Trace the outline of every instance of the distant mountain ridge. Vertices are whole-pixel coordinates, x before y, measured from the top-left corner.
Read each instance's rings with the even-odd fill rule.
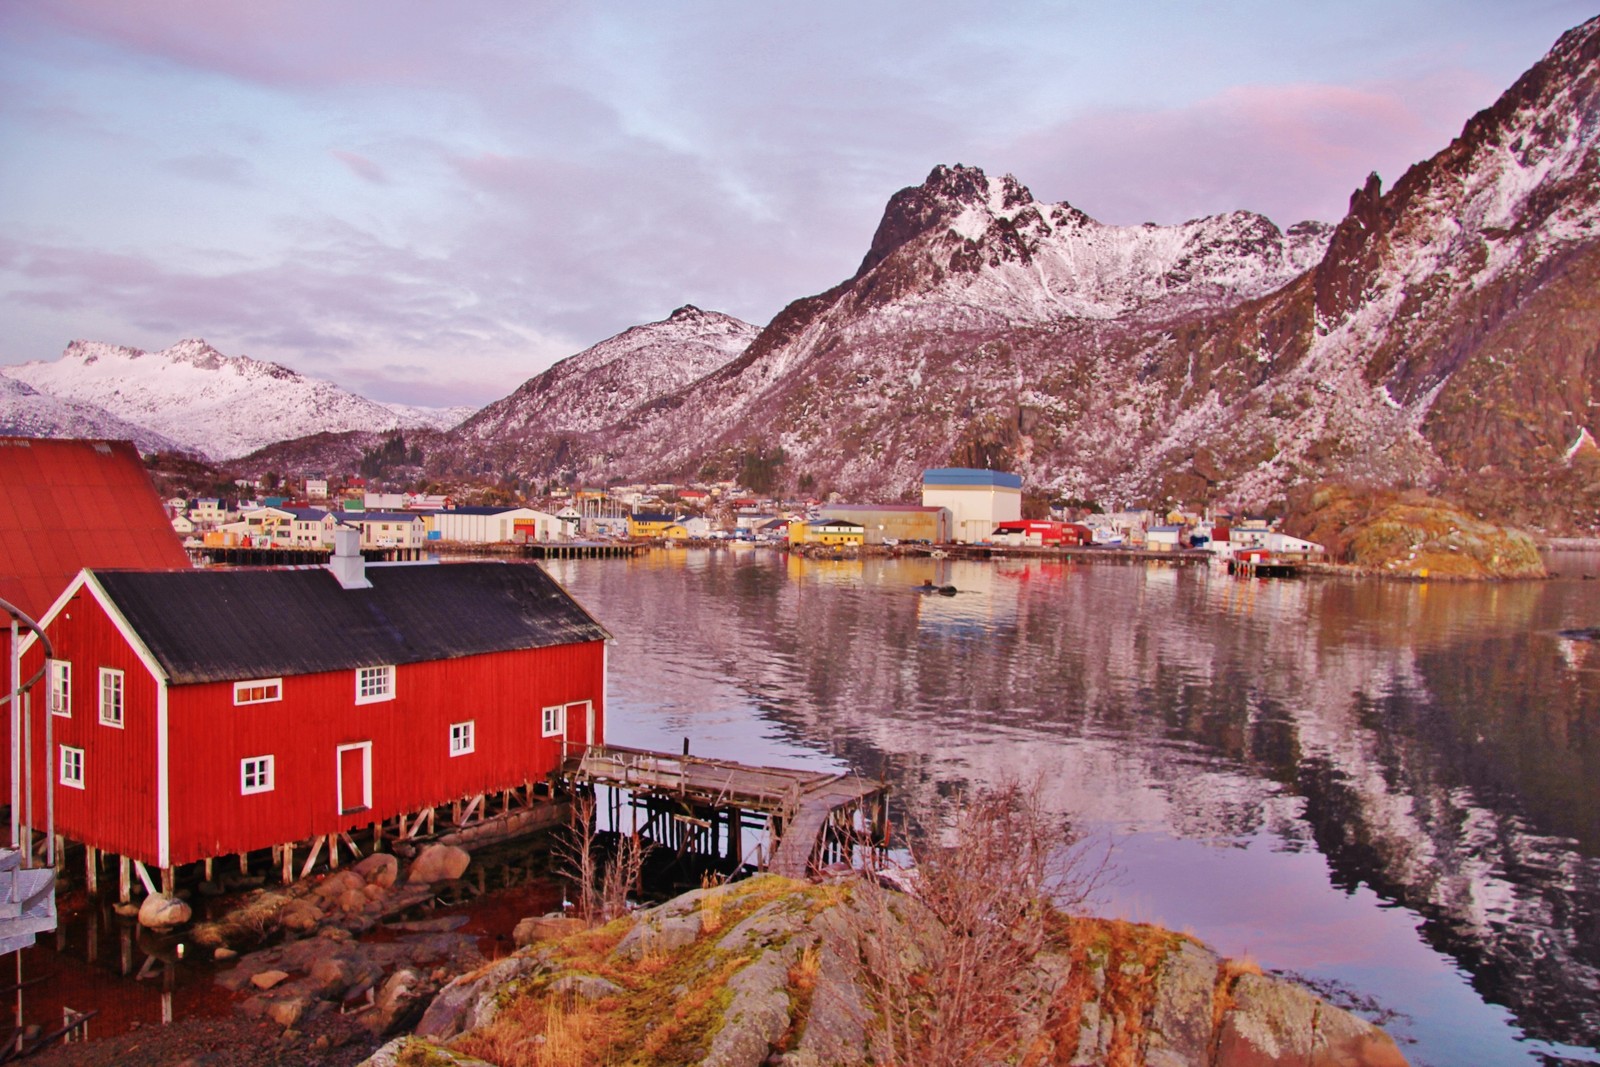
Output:
[[[223,354],[202,340],[185,340],[158,352],[77,339],[70,343],[60,359],[0,368],[0,375],[31,386],[36,392],[86,408],[92,406],[123,422],[156,431],[178,447],[219,461],[236,458],[272,443],[317,432],[374,431],[435,425],[427,415],[402,409],[398,411],[359,396],[324,380],[309,378],[279,364]],[[0,420],[10,407],[0,405]]]

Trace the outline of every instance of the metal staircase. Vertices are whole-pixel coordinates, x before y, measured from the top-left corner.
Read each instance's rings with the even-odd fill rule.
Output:
[[[0,852],[0,956],[32,945],[37,935],[53,931],[57,924],[55,901],[55,873],[53,869],[23,867],[21,851],[3,848]]]
[[[41,627],[23,611],[0,599],[0,615],[10,616],[9,673],[7,692],[0,693],[0,705],[9,713],[11,741],[11,848],[0,848],[0,956],[32,945],[39,934],[56,930],[55,872],[53,782],[46,780],[46,856],[44,866],[35,866],[35,856],[26,846],[33,834],[18,835],[24,796],[30,823],[32,819],[32,765],[20,758],[23,723],[31,711],[29,692],[46,675],[53,650]],[[32,632],[44,647],[45,665],[30,679],[21,678],[20,641],[24,630]],[[45,751],[50,752],[49,714],[44,715]]]

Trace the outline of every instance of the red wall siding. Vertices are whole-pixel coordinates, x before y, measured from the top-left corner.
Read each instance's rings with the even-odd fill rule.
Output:
[[[71,717],[50,716],[48,710],[49,679],[44,679],[31,691],[34,821],[41,830],[45,823],[45,788],[55,786],[57,833],[150,864],[159,863],[157,827],[157,683],[90,593],[81,590],[46,630],[60,657],[71,663]],[[120,729],[100,723],[98,710],[99,670],[102,666],[124,671],[124,726]],[[84,789],[59,786],[59,749],[63,744],[84,750]],[[24,677],[34,674],[43,662],[42,647],[36,641],[24,657]],[[44,722],[49,715],[53,733],[51,752],[44,751]],[[4,729],[9,740],[9,719]]]
[[[354,670],[284,678],[282,701],[235,707],[232,682],[173,687],[168,697],[171,722],[171,862],[177,863],[369,825],[375,821],[466,796],[540,780],[560,762],[560,738],[541,738],[542,707],[584,700],[593,701],[597,740],[603,740],[604,645],[594,643],[398,666],[395,700],[356,705]],[[340,815],[337,798],[338,746],[371,741],[371,811]],[[271,793],[241,794],[241,759],[273,755],[275,784]],[[475,751],[458,757],[449,755],[449,725],[469,720],[475,723]],[[569,737],[582,741],[582,723],[569,723]]]

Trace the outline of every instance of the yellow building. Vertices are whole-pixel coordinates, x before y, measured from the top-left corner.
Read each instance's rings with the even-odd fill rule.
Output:
[[[681,518],[670,513],[637,512],[628,515],[628,532],[630,537],[636,539],[687,539],[688,532]]]
[[[807,543],[834,546],[861,546],[865,540],[865,529],[861,524],[841,519],[821,519],[809,523],[791,522],[789,527],[791,544]]]

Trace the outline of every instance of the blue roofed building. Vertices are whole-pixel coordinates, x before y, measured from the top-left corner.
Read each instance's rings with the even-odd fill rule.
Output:
[[[922,503],[924,507],[945,507],[952,513],[952,535],[956,542],[974,543],[985,540],[1000,523],[1020,520],[1022,481],[1019,475],[1007,472],[968,468],[940,468],[926,470],[923,475]]]

